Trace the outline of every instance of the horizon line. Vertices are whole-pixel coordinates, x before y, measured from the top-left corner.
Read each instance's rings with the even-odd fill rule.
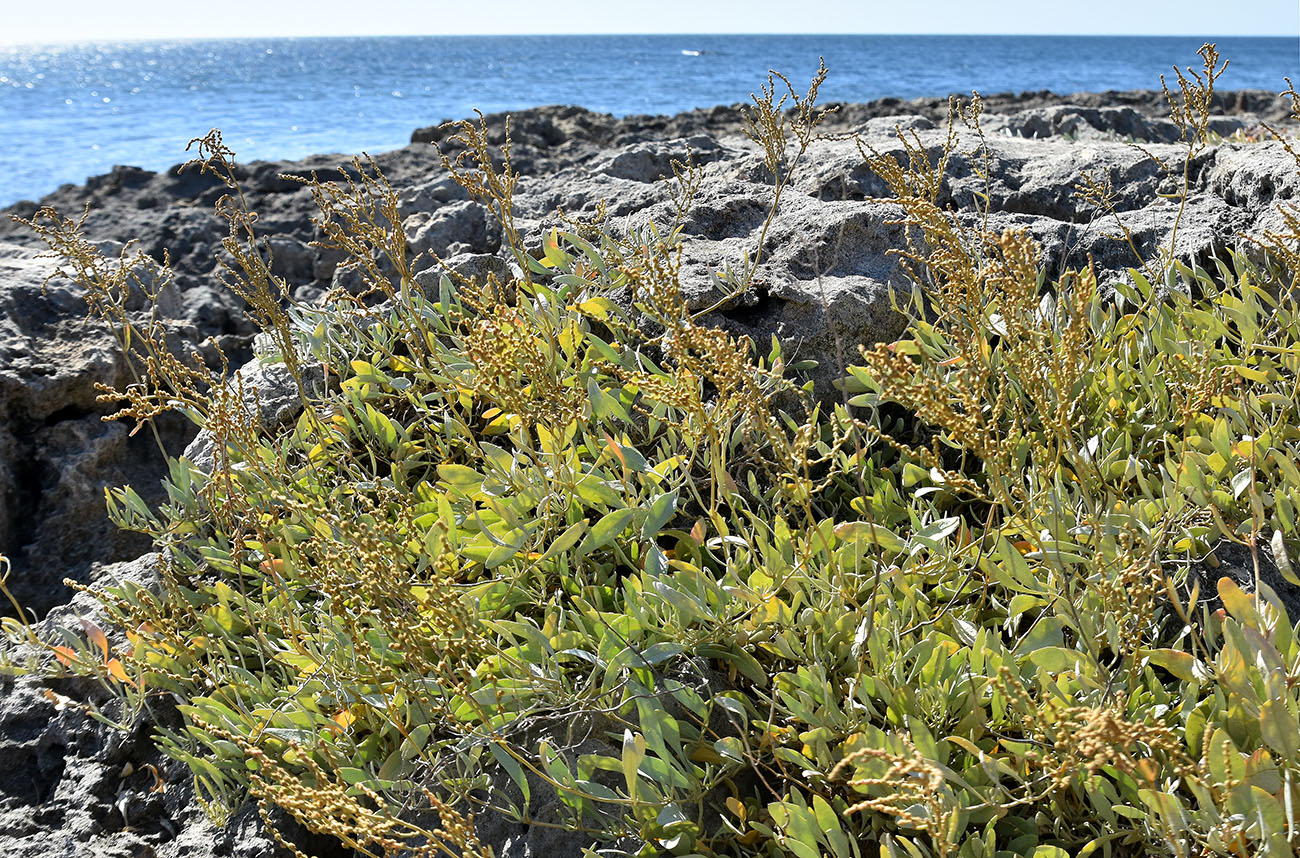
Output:
[[[782,37],[909,37],[1040,38],[1187,38],[1220,39],[1239,38],[1300,40],[1300,32],[1280,35],[1273,33],[1138,33],[960,32],[811,32],[733,31],[729,32],[655,33],[638,32],[466,33],[404,33],[326,34],[190,35],[92,38],[0,40],[0,48],[66,45],[173,42],[335,39],[495,38],[612,37],[685,38],[749,37],[758,36]]]

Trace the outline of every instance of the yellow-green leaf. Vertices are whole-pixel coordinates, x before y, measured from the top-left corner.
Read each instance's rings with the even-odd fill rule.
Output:
[[[468,496],[480,490],[484,479],[483,475],[473,469],[466,466],[454,464],[444,464],[438,466],[438,472],[443,481],[456,492]]]
[[[1257,611],[1254,596],[1246,593],[1231,578],[1224,576],[1219,579],[1217,586],[1219,596],[1227,612],[1234,618],[1240,622],[1258,629],[1262,627],[1262,621]]]
[[[1300,723],[1282,700],[1270,699],[1260,705],[1260,723],[1262,740],[1277,752],[1289,758],[1294,757],[1300,749]]]
[[[594,525],[578,550],[579,555],[586,555],[606,545],[625,529],[638,511],[636,508],[626,508],[613,511],[605,515]]]
[[[844,522],[834,528],[835,537],[847,544],[860,543],[865,546],[876,545],[883,550],[893,552],[901,552],[905,546],[905,542],[893,531],[880,525],[864,521]]]
[[[1148,650],[1145,654],[1150,663],[1163,668],[1180,680],[1202,682],[1210,678],[1210,673],[1206,665],[1189,653],[1179,650],[1163,648]]]

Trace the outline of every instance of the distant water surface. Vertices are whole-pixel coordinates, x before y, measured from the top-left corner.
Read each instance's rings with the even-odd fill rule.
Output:
[[[665,113],[747,100],[770,68],[780,70],[804,87],[823,55],[831,72],[822,100],[859,101],[888,96],[933,96],[976,89],[984,93],[1049,89],[1060,92],[1159,87],[1159,75],[1173,65],[1196,65],[1201,38],[1165,37],[885,36],[670,36],[413,37],[205,40],[0,47],[0,206],[41,195],[123,163],[158,170],[184,160],[186,142],[218,126],[241,160],[298,158],[312,153],[382,151],[405,145],[414,128],[472,114],[564,103],[616,114]],[[1215,40],[1232,65],[1219,87],[1279,89],[1284,76],[1300,78],[1296,39],[1236,37]]]

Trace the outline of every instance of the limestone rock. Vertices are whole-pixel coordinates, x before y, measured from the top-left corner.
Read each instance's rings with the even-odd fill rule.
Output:
[[[231,390],[243,394],[243,406],[264,428],[271,430],[287,425],[296,419],[303,411],[302,394],[319,395],[324,381],[324,371],[318,364],[300,363],[302,391],[285,363],[264,352],[262,356],[256,357],[237,370],[227,384]],[[183,455],[199,472],[211,473],[216,463],[216,450],[213,435],[206,429],[201,431],[185,449]]]
[[[442,258],[459,252],[492,253],[500,249],[501,244],[498,226],[487,209],[478,203],[466,200],[447,203],[432,212],[418,212],[407,217],[404,223],[411,252],[417,255],[429,252]]]
[[[11,246],[0,246],[0,552],[13,562],[12,588],[17,596],[40,615],[73,595],[62,583],[65,576],[85,580],[92,564],[130,559],[149,549],[147,539],[120,531],[107,520],[103,489],[132,482],[149,501],[160,501],[160,455],[150,431],[132,434],[130,425],[102,421],[109,408],[98,401],[97,384],[122,385],[130,378],[111,331],[97,320],[89,320],[80,288],[62,280],[51,280],[42,292],[43,283],[55,270],[48,260],[32,258]],[[163,420],[157,424],[164,447],[177,451],[191,432],[181,421]]]

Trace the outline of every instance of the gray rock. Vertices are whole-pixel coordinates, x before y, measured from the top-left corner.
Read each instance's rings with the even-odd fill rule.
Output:
[[[898,116],[876,117],[867,121],[859,131],[868,136],[895,136],[899,131],[903,132],[936,130],[937,126],[935,122],[928,118],[918,115],[900,115]]]
[[[486,208],[472,201],[449,202],[430,213],[417,213],[407,217],[404,223],[410,251],[416,255],[431,253],[441,257],[452,255],[455,251],[479,253],[492,253],[500,249],[501,243],[498,226]]]
[[[1202,172],[1200,187],[1207,197],[1220,199],[1241,213],[1244,221],[1241,230],[1249,235],[1262,236],[1267,232],[1288,232],[1287,227],[1278,206],[1294,207],[1300,194],[1300,163],[1278,143],[1249,144],[1239,143],[1216,147]]]
[[[696,135],[688,139],[665,141],[649,141],[630,145],[597,157],[592,166],[594,171],[601,172],[611,176],[641,182],[654,182],[660,179],[673,177],[673,162],[701,165],[717,159],[723,152],[717,140],[705,135]]]
[[[292,237],[280,235],[268,241],[273,254],[272,259],[271,272],[275,275],[293,282],[309,282],[314,279],[316,264],[316,254],[306,243]]]
[[[445,268],[435,265],[420,270],[415,276],[415,281],[430,296],[437,296],[441,278],[444,273],[451,273],[479,285],[485,285],[490,277],[494,277],[503,284],[507,282],[511,275],[511,270],[507,262],[499,256],[488,254],[463,253],[445,260]]]
[[[112,627],[102,604],[94,594],[110,587],[135,586],[159,594],[162,580],[158,565],[163,562],[163,555],[157,552],[150,552],[132,560],[106,564],[95,564],[92,568],[89,589],[75,592],[70,601],[52,609],[39,627],[41,638],[47,642],[58,645],[63,643],[60,629],[70,630],[80,636],[80,621],[85,618],[105,630],[113,646],[122,646],[126,642],[122,630]]]
[[[105,423],[102,418],[110,409],[98,400],[97,384],[122,385],[131,379],[111,331],[99,320],[89,320],[80,288],[60,279],[51,281],[42,296],[42,283],[54,270],[50,261],[18,255],[12,246],[0,246],[0,411],[0,552],[13,561],[12,587],[19,599],[39,615],[72,596],[62,583],[65,576],[85,580],[93,563],[109,563],[134,557],[149,549],[146,538],[120,531],[108,521],[103,498],[104,489],[132,482],[151,503],[162,499],[157,442],[149,429],[133,434],[129,423]],[[177,452],[193,432],[180,420],[161,420],[156,424],[163,447]]]
[[[402,189],[399,199],[399,214],[404,218],[420,212],[431,212],[443,204],[454,201],[464,201],[469,199],[468,192],[448,176],[444,175],[430,181],[424,182],[412,188]]]
[[[1289,625],[1294,625],[1300,617],[1300,589],[1286,580],[1281,574],[1270,541],[1261,538],[1253,554],[1248,546],[1225,540],[1220,541],[1206,557],[1195,561],[1191,566],[1191,581],[1199,582],[1201,599],[1214,610],[1222,606],[1217,587],[1219,579],[1225,577],[1231,580],[1247,593],[1256,591],[1256,559],[1258,559],[1258,581],[1263,587],[1260,592],[1265,598],[1273,600],[1287,612]]]
[[[252,804],[247,804],[219,829],[208,821],[194,798],[191,776],[183,765],[165,759],[152,747],[152,722],[136,717],[134,728],[122,733],[89,717],[82,707],[92,700],[112,716],[132,718],[112,709],[113,704],[91,686],[57,679],[48,684],[29,678],[0,680],[0,854],[10,858],[183,858],[285,858],[289,853],[277,846]],[[278,826],[325,857],[339,852],[323,851],[290,822]],[[154,713],[175,727],[177,715],[162,702]]]
[[[1008,116],[1000,123],[995,123],[994,128],[1016,136],[1032,138],[1067,136],[1077,139],[1125,139],[1145,142],[1172,143],[1180,139],[1180,130],[1168,119],[1147,117],[1132,107],[1114,107],[1092,108],[1069,105],[1032,108]],[[1243,125],[1241,119],[1231,119],[1225,127],[1231,127],[1230,133]]]
[[[325,373],[319,364],[307,362],[300,364],[302,389],[284,363],[268,355],[255,358],[239,369],[227,383],[228,389],[242,394],[242,408],[265,429],[272,430],[290,423],[302,413],[304,406],[302,397],[304,392],[310,397],[322,393]],[[201,431],[185,449],[183,455],[198,471],[210,474],[216,465],[216,448],[214,436],[206,429]]]

